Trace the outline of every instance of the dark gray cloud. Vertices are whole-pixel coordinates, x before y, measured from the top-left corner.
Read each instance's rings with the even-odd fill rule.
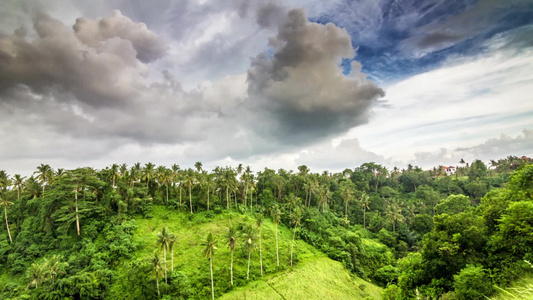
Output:
[[[142,24],[137,24],[115,11],[111,17],[98,20],[79,19],[75,26],[77,33],[60,22],[44,13],[38,13],[34,20],[33,28],[37,35],[36,39],[28,39],[23,36],[25,30],[17,30],[13,35],[0,38],[0,93],[19,84],[27,86],[37,93],[48,93],[55,90],[64,93],[71,93],[79,100],[93,106],[111,106],[121,104],[135,96],[138,90],[144,86],[144,78],[148,73],[148,69],[141,60],[154,60],[164,53],[160,42],[156,34],[151,32]]]
[[[380,97],[384,96],[384,91],[373,82],[367,79],[365,74],[361,72],[361,66],[357,61],[352,62],[351,72],[347,77],[339,66],[342,58],[351,58],[356,54],[351,45],[351,39],[347,32],[330,23],[325,25],[309,22],[303,8],[289,11],[285,21],[278,25],[278,35],[268,40],[273,53],[263,53],[252,59],[252,65],[248,72],[248,91],[252,101],[257,105],[270,122],[257,127],[260,133],[285,142],[302,145],[310,141],[326,137],[343,132],[352,127],[366,122],[371,105]]]

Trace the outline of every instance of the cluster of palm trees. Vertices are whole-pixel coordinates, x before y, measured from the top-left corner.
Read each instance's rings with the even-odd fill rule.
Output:
[[[29,286],[33,286],[37,287],[45,282],[49,281],[53,284],[58,276],[65,274],[65,268],[69,266],[68,263],[63,261],[63,257],[60,255],[54,255],[49,258],[45,258],[42,263],[32,263],[30,267],[27,270],[27,277],[29,282]]]
[[[227,245],[230,250],[230,282],[233,287],[234,281],[234,255],[235,247],[240,239],[244,246],[248,253],[247,276],[248,281],[250,277],[251,254],[257,247],[257,242],[259,249],[260,273],[263,277],[262,235],[263,215],[257,214],[255,226],[251,224],[246,225],[239,229],[235,225],[230,225],[227,229],[225,237]],[[174,246],[178,240],[177,236],[173,233],[169,232],[167,227],[163,227],[157,234],[157,239],[156,244],[163,253],[163,259],[156,250],[150,260],[150,263],[156,276],[156,283],[158,295],[160,295],[159,282],[159,276],[163,276],[167,284],[167,253],[170,253],[171,259],[171,271],[174,271]],[[204,248],[202,253],[209,259],[211,275],[212,296],[214,300],[213,261],[217,247],[218,239],[210,232],[206,237],[205,241],[201,244]],[[293,265],[294,244],[296,235],[296,230],[301,224],[302,213],[299,208],[295,208],[291,215],[291,219],[294,226],[290,257],[290,265]],[[277,226],[280,221],[281,213],[279,207],[274,206],[271,213],[275,226],[277,267],[279,263],[278,230]]]

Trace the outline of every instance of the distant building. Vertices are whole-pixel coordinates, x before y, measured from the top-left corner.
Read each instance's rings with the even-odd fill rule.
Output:
[[[457,174],[456,173],[456,171],[457,171],[455,166],[451,166],[447,167],[446,166],[442,166],[442,168],[446,174],[448,176]]]

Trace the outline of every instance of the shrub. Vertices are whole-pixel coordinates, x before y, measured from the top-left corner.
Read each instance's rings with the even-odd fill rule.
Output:
[[[471,265],[467,265],[467,267],[461,270],[459,274],[454,276],[455,283],[454,284],[455,288],[455,292],[457,299],[484,299],[485,297],[490,295],[493,291],[491,280],[487,277],[486,270],[481,266]]]

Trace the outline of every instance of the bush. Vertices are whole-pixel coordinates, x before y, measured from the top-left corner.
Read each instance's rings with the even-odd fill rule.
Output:
[[[455,283],[454,284],[455,288],[455,292],[457,299],[463,299],[467,300],[474,299],[485,299],[485,297],[490,295],[493,291],[491,280],[488,277],[485,270],[482,266],[471,265],[467,265],[467,267],[461,270],[459,274],[454,276]]]

